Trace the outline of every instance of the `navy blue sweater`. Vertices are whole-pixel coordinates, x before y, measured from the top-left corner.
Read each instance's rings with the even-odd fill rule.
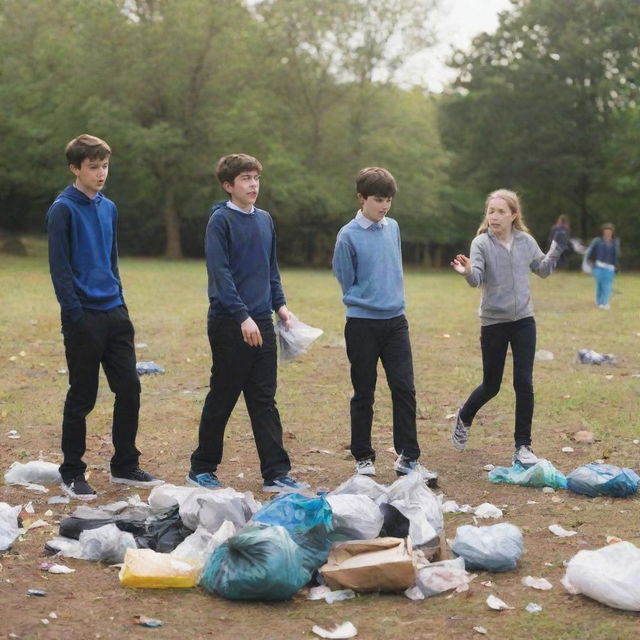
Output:
[[[208,293],[210,301],[209,317],[230,317],[241,323],[249,317],[255,320],[271,318],[272,311],[276,311],[286,303],[282,287],[276,255],[276,239],[272,217],[265,211],[255,208],[254,213],[248,214],[227,207],[225,201],[214,205],[206,230],[205,249],[208,274]]]
[[[73,186],[68,186],[55,200],[46,215],[48,234],[50,272],[54,288],[64,316],[73,321],[79,321],[83,316],[83,309],[107,310],[124,304],[118,268],[118,258],[116,234],[117,210],[113,202],[99,192],[92,200]]]

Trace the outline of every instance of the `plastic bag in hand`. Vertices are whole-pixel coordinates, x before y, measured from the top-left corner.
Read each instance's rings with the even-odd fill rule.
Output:
[[[295,315],[290,314],[289,328],[287,329],[281,319],[278,319],[275,330],[279,338],[280,357],[282,361],[289,361],[305,353],[310,345],[323,333],[322,329],[312,327],[300,321]]]
[[[456,536],[451,546],[453,552],[464,559],[466,570],[482,570],[500,572],[514,569],[523,551],[523,541],[522,534],[519,528],[509,523],[500,523],[495,525],[483,527],[477,527],[470,525],[465,525],[458,527]]]
[[[592,497],[603,496],[624,497],[637,492],[640,477],[632,469],[618,467],[613,465],[592,463],[578,467],[567,476],[568,488],[574,492]]]
[[[583,594],[611,607],[633,611],[640,611],[640,549],[629,542],[619,542],[597,550],[581,550],[568,562],[562,583],[571,594]]]

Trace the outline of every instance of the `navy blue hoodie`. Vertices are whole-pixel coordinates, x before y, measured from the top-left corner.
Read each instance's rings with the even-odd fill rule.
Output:
[[[205,250],[208,274],[208,293],[210,300],[209,317],[232,317],[241,323],[249,317],[255,320],[271,318],[272,310],[276,311],[286,303],[282,287],[276,255],[276,238],[272,218],[267,212],[257,208],[250,215],[227,207],[225,201],[214,204],[207,227],[205,241]]]
[[[115,204],[99,192],[92,200],[74,186],[69,186],[56,198],[46,215],[48,235],[50,273],[57,298],[60,304],[63,316],[75,322],[83,318],[83,309],[107,310],[124,304],[118,269],[118,259],[116,233],[117,211]]]

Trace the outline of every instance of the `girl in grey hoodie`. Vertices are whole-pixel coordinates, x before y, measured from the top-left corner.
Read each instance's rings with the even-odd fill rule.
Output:
[[[481,324],[481,345],[483,365],[483,379],[457,413],[452,433],[452,441],[455,448],[462,451],[466,446],[472,421],[479,409],[498,393],[501,385],[508,346],[510,345],[513,357],[513,384],[516,396],[513,464],[528,466],[536,464],[538,460],[531,446],[531,429],[534,403],[533,380],[533,367],[536,343],[536,328],[528,276],[531,271],[544,278],[553,272],[565,247],[553,241],[546,256],[529,232],[524,222],[517,193],[501,189],[489,194],[486,201],[484,218],[471,245],[470,258],[459,253],[451,263],[454,270],[463,275],[471,287],[483,287],[479,313]]]

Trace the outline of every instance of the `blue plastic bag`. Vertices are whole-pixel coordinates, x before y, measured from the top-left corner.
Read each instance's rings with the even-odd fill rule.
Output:
[[[464,559],[466,570],[483,570],[495,572],[501,572],[514,569],[523,551],[523,537],[519,528],[509,523],[500,523],[495,525],[480,527],[465,525],[458,527],[455,538],[451,546],[453,552]]]
[[[512,467],[496,467],[488,473],[488,480],[493,483],[502,483],[534,487],[543,487],[547,486],[556,489],[567,489],[567,478],[559,471],[547,459],[540,459],[538,463],[529,467],[524,467],[518,462],[514,463]]]
[[[283,526],[257,524],[245,526],[241,531],[215,550],[205,565],[200,578],[200,586],[210,593],[216,593],[225,598],[233,600],[286,600],[290,598],[311,579],[311,573],[303,566],[303,552]]]
[[[631,469],[618,467],[613,465],[591,463],[579,467],[570,473],[567,477],[568,488],[574,492],[592,497],[603,496],[622,497],[637,493],[640,476]]]
[[[284,527],[292,538],[301,548],[305,568],[312,572],[326,562],[332,543],[328,536],[332,528],[333,516],[330,505],[324,496],[312,497],[307,497],[297,493],[287,493],[279,496],[269,502],[253,515],[251,521],[271,525],[278,525]]]

